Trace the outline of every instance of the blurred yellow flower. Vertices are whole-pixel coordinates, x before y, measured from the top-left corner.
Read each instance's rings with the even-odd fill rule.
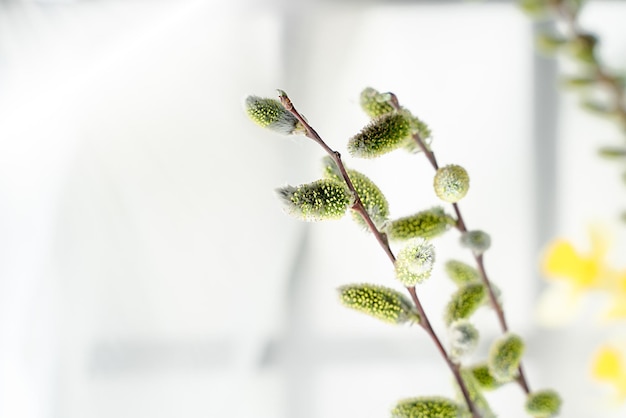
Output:
[[[589,239],[591,248],[586,252],[579,251],[571,242],[564,239],[555,240],[547,248],[541,263],[541,271],[550,284],[540,297],[537,309],[538,320],[547,326],[560,326],[572,319],[578,311],[584,297],[592,293],[601,294],[601,301],[606,307],[602,318],[610,320],[626,319],[626,269],[620,270],[613,268],[607,261],[607,255],[610,245],[609,235],[599,228],[590,228]],[[615,402],[620,405],[626,402],[626,363],[625,352],[614,344],[604,344],[599,347],[591,363],[591,375],[594,379],[611,387],[615,393]]]
[[[572,319],[578,310],[583,295],[595,291],[603,291],[610,299],[608,308],[602,317],[613,320],[626,318],[626,270],[620,271],[611,268],[605,261],[610,241],[606,233],[599,228],[590,228],[590,250],[585,253],[579,251],[568,241],[564,239],[558,239],[552,242],[546,250],[541,265],[542,273],[551,283],[539,300],[537,314],[540,321],[545,325],[557,326],[562,325]]]
[[[598,380],[606,383],[614,388],[619,402],[626,401],[626,371],[624,368],[622,353],[612,346],[606,345],[601,347],[596,354],[592,362],[592,376]]]
[[[549,279],[562,280],[566,282],[572,286],[573,290],[582,291],[596,289],[601,287],[606,283],[603,279],[606,274],[606,269],[604,265],[604,260],[607,250],[608,244],[608,240],[598,229],[591,229],[590,234],[591,248],[588,254],[582,254],[577,251],[571,243],[563,239],[555,240],[547,249],[542,265],[543,274]]]

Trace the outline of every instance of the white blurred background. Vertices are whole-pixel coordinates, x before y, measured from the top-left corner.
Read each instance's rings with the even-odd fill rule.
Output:
[[[602,403],[603,392],[589,381],[587,361],[601,337],[592,326],[545,330],[534,321],[534,306],[542,286],[537,265],[542,246],[558,233],[583,239],[588,221],[614,219],[618,208],[626,206],[618,168],[595,159],[595,148],[619,137],[612,127],[578,111],[575,97],[561,94],[556,87],[557,63],[534,53],[533,33],[550,22],[534,25],[511,2],[415,1],[173,1],[0,1],[0,418],[253,417],[263,418],[384,417],[399,398],[428,394],[453,396],[450,374],[426,335],[416,328],[393,328],[342,308],[336,301],[336,286],[354,282],[374,282],[396,287],[391,266],[374,240],[349,221],[305,225],[284,215],[273,194],[274,187],[316,180],[323,151],[304,138],[282,138],[252,125],[241,108],[246,94],[273,96],[282,87],[328,143],[340,151],[367,120],[358,107],[358,94],[366,86],[397,93],[399,100],[431,126],[439,162],[464,164],[472,179],[471,192],[461,205],[468,227],[490,231],[494,245],[486,257],[487,271],[502,290],[511,328],[527,339],[526,367],[532,388],[555,387],[564,396],[563,418],[624,416]],[[347,164],[366,173],[387,192],[394,218],[439,204],[431,189],[432,171],[423,157],[399,153],[371,161],[346,160]],[[606,39],[602,52],[611,65],[625,67],[624,21],[626,5],[618,1],[595,1],[585,11],[585,23]],[[453,288],[438,265],[433,278],[419,289],[425,307],[443,336],[441,310]],[[488,396],[500,417],[522,418],[523,393],[513,385]],[[488,310],[477,314],[484,342],[475,358],[481,358],[498,331],[495,316]],[[455,257],[468,261],[454,232],[436,241],[440,261]]]

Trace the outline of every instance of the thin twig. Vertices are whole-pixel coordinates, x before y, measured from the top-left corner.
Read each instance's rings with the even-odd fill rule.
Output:
[[[491,282],[488,277],[485,269],[482,255],[473,254],[474,256],[483,285],[487,288],[491,304],[496,313],[500,327],[503,333],[509,332],[509,330],[503,309],[497,299]],[[433,168],[438,171],[439,166],[437,160],[433,151],[427,146],[425,142],[418,133],[414,133],[412,137],[420,149],[425,155]],[[457,218],[456,227],[462,234],[468,231],[458,203],[453,203],[453,207]],[[521,363],[519,364],[517,381],[526,394],[530,394],[530,388]],[[401,107],[397,98],[394,93],[389,93],[391,96],[391,102],[396,110],[400,110]]]
[[[313,140],[323,148],[333,160],[339,169],[342,176],[350,192],[354,195],[355,201],[352,208],[360,214],[394,266],[396,259],[389,245],[386,234],[380,232],[371,219],[364,206],[353,184],[348,175],[339,153],[328,146],[319,135],[300,114],[284,91],[279,90],[279,98],[282,104],[300,123],[304,127],[306,136]],[[475,406],[471,399],[469,392],[465,383],[461,376],[459,369],[459,365],[452,361],[432,327],[418,297],[414,286],[406,288],[410,295],[420,316],[419,324],[427,333],[431,338],[453,374],[460,388],[466,403],[474,418],[481,418]]]
[[[614,110],[619,119],[622,128],[626,129],[626,96],[622,82],[603,65],[598,59],[594,49],[593,63],[591,63],[595,76],[597,82],[603,85],[611,96],[613,103]],[[562,20],[566,25],[572,39],[584,41],[589,34],[580,27],[578,20],[578,13],[569,8],[563,1],[553,2],[556,17],[560,16]]]

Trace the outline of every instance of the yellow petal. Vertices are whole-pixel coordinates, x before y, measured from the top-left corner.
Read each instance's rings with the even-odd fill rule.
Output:
[[[608,320],[626,319],[626,294],[619,293],[614,295],[613,296],[613,300],[609,309],[604,313],[604,318]]]
[[[556,240],[547,249],[542,268],[544,275],[550,278],[554,278],[564,280],[578,288],[586,288],[593,287],[596,282],[600,268],[599,261],[592,258],[585,258],[578,254],[573,246],[568,242],[564,240]]]
[[[614,348],[609,346],[603,346],[597,352],[592,364],[592,376],[598,380],[610,382],[614,384],[619,383],[624,374],[622,360],[620,352]]]

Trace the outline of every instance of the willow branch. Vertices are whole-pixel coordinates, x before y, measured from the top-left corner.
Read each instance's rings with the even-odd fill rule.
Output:
[[[616,115],[619,119],[621,126],[626,129],[626,95],[622,81],[615,75],[604,65],[599,61],[594,51],[593,61],[591,65],[597,82],[605,87],[611,97]],[[572,40],[577,40],[584,41],[589,34],[581,28],[578,19],[578,13],[570,8],[564,1],[552,1],[552,6],[556,14],[565,24]]]
[[[306,136],[314,141],[326,151],[336,164],[348,188],[353,195],[355,199],[352,209],[358,212],[362,217],[380,245],[383,249],[394,266],[396,259],[390,247],[386,234],[380,232],[371,219],[364,206],[350,178],[342,161],[340,153],[334,150],[327,145],[320,136],[297,110],[287,95],[284,91],[279,90],[279,98],[282,104],[300,123],[304,127]],[[471,399],[469,392],[465,383],[461,376],[459,369],[459,365],[453,362],[432,327],[415,291],[415,287],[406,287],[410,295],[420,316],[419,324],[427,333],[433,341],[441,355],[445,360],[460,388],[466,403],[474,418],[480,418],[475,406]]]
[[[483,256],[481,255],[473,254],[483,284],[487,289],[491,305],[496,313],[500,327],[503,333],[509,332],[509,330],[505,315],[501,305],[498,301],[491,282],[487,275],[484,265]],[[435,171],[439,169],[438,163],[434,153],[427,145],[418,133],[415,133],[411,136],[426,157]],[[463,233],[468,231],[458,203],[453,203],[453,208],[456,214],[456,229]],[[518,376],[517,381],[526,394],[530,394],[530,388],[521,363],[518,369]],[[397,111],[402,109],[394,93],[389,93],[392,98],[391,102]]]

